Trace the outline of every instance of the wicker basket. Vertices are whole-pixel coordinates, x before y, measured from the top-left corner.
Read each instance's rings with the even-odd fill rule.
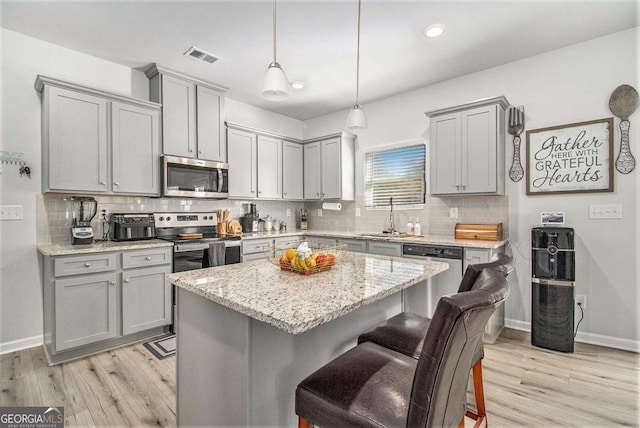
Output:
[[[272,244],[264,245],[263,250],[268,259],[275,265],[280,267],[282,270],[295,272],[300,274],[307,275],[329,270],[344,257],[347,249],[347,244],[331,244],[319,241],[307,240],[308,246],[311,252],[305,259],[301,258],[296,250],[302,241],[297,241],[279,242],[274,245]]]

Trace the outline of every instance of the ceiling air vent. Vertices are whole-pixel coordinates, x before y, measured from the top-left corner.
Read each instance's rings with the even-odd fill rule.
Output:
[[[195,47],[190,47],[183,55],[211,64],[219,60],[222,60],[222,58],[205,51],[199,48]]]

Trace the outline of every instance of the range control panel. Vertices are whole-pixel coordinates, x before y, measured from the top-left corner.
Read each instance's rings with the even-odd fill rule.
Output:
[[[181,227],[186,227],[209,226],[216,225],[218,221],[216,213],[154,213],[156,228]]]

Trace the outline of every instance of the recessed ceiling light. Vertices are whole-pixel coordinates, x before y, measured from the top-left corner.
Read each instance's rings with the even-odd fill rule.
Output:
[[[444,25],[442,24],[433,24],[428,26],[423,30],[423,34],[427,37],[429,38],[433,38],[441,36],[444,32]]]
[[[291,81],[291,87],[295,89],[303,89],[305,86],[305,82],[298,80],[294,80],[296,81]]]

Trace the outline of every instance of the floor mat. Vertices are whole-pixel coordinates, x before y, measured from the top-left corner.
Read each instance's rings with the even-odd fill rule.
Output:
[[[143,345],[159,359],[164,359],[175,355],[176,351],[176,337],[174,333],[173,335],[164,337],[150,341],[144,343]]]

